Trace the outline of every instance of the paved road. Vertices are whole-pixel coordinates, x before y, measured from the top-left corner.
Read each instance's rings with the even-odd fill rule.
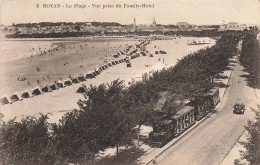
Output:
[[[256,107],[257,100],[254,89],[246,85],[246,79],[242,76],[248,74],[242,70],[244,69],[240,64],[236,63],[232,74],[230,78],[229,85],[223,98],[218,108],[214,114],[213,114],[196,128],[189,133],[169,149],[157,158],[159,165],[172,165],[170,164],[179,165],[219,165],[225,157],[230,151],[243,133],[245,129],[244,130],[244,125],[246,125],[248,119],[252,119],[254,115],[253,111],[250,111],[251,107]],[[244,115],[239,115],[233,114],[232,109],[233,105],[237,102],[243,102],[246,106],[246,111]]]

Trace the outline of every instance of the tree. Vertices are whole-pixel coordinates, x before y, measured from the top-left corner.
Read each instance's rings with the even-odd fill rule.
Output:
[[[96,151],[104,149],[108,147],[117,147],[117,154],[120,146],[131,145],[132,143],[132,138],[134,123],[132,112],[125,108],[130,106],[123,102],[124,96],[123,85],[123,81],[116,80],[109,84],[102,84],[97,87],[93,86],[89,87],[87,91],[88,100],[80,101],[79,103],[82,114],[79,114],[84,116],[84,120],[81,121],[84,122],[84,126],[88,127],[88,134],[92,135],[92,140],[94,140],[96,145],[90,148],[97,148]]]
[[[256,122],[250,121],[248,121],[247,126],[246,124],[245,128],[248,133],[247,138],[246,137],[247,141],[245,142],[238,142],[243,145],[245,149],[245,151],[240,151],[241,157],[241,159],[236,159],[234,163],[237,165],[243,164],[241,160],[245,160],[249,162],[250,164],[251,165],[256,165],[260,164],[260,145],[259,141],[260,135],[259,126],[260,128],[259,112],[258,112],[256,114]],[[260,105],[258,105],[258,111],[259,111],[260,109]]]
[[[0,126],[0,158],[1,164],[52,164],[53,162],[52,156],[50,154],[46,149],[48,147],[50,139],[50,135],[48,131],[47,115],[40,114],[42,115],[38,118],[30,116],[22,119],[21,122],[15,122],[15,119],[8,121],[7,123],[3,122]]]

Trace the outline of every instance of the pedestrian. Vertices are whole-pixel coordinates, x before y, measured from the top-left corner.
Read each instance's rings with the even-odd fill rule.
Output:
[[[29,80],[28,82],[27,82],[29,86],[30,84]]]
[[[38,85],[40,82],[38,79],[37,81]]]
[[[157,159],[153,159],[152,163],[154,164],[152,165],[158,165],[157,161],[155,160]]]

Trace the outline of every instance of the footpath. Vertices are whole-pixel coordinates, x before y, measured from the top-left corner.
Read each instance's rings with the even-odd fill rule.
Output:
[[[199,125],[210,116],[213,112],[209,112],[204,118],[197,122],[185,132],[176,138],[175,138],[171,141],[161,148],[152,148],[145,145],[144,144],[139,147],[142,148],[145,150],[145,154],[138,160],[138,164],[144,164],[149,165],[147,164],[152,164],[152,162],[169,148],[177,142],[184,136],[188,134],[195,128]],[[237,62],[237,57],[233,57],[235,58],[230,59],[230,62],[229,69],[225,71],[218,77],[220,77],[219,79],[215,79],[214,82],[222,85],[219,87],[220,97],[221,101],[224,96],[232,73],[236,60]],[[220,105],[220,103],[214,108],[217,110],[219,109]]]

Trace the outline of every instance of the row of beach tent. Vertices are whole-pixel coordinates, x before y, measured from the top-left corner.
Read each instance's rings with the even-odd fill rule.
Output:
[[[93,70],[84,75],[81,75],[75,78],[71,78],[66,80],[60,80],[57,82],[52,83],[54,84],[43,86],[45,87],[36,87],[31,90],[26,89],[24,92],[20,93],[16,92],[12,95],[9,97],[5,93],[0,99],[0,104],[4,105],[5,104],[12,104],[12,103],[17,101],[21,101],[24,99],[33,97],[38,95],[42,95],[44,93],[51,92],[60,88],[64,88],[67,86],[85,81],[88,79],[94,78],[99,75],[102,71],[108,69],[108,68],[113,66],[124,62],[128,62],[130,56],[130,60],[136,58],[140,56],[140,53],[136,53],[139,51],[136,49],[132,51],[131,51],[129,57],[127,57],[114,61],[110,62],[107,64]],[[87,89],[83,86],[82,86],[78,88],[76,92],[79,93],[85,93]],[[142,42],[139,46],[147,44],[146,42]]]
[[[115,61],[110,62],[107,64],[93,70],[84,75],[81,75],[75,78],[68,79],[64,80],[60,80],[50,85],[47,85],[43,87],[36,87],[31,90],[26,89],[24,92],[20,93],[16,92],[9,97],[6,94],[1,97],[0,100],[0,104],[4,105],[5,104],[10,104],[17,101],[20,101],[26,98],[30,98],[38,95],[42,95],[44,93],[51,92],[60,88],[64,88],[67,86],[85,81],[88,79],[94,78],[99,75],[102,71],[108,69],[108,68],[126,61],[127,58],[123,58]],[[78,87],[80,88],[75,92],[82,93],[83,93],[87,90],[82,87]],[[138,56],[139,55],[132,55],[131,58],[134,58]]]

